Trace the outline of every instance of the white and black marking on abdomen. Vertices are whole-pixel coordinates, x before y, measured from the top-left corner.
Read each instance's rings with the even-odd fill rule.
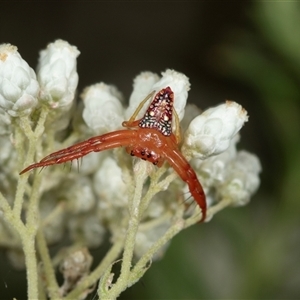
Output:
[[[174,94],[170,87],[166,87],[168,88],[163,89],[157,93],[152,101],[145,114],[139,123],[139,127],[144,128],[154,128],[161,132],[164,136],[170,136],[172,132],[172,120],[173,108]]]

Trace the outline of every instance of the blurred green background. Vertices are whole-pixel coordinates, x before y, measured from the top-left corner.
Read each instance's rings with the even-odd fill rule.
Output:
[[[240,147],[257,154],[262,162],[261,187],[248,206],[240,208],[229,208],[216,215],[210,223],[192,227],[176,237],[162,260],[153,264],[142,280],[124,293],[120,299],[284,299],[300,298],[300,179],[300,1],[289,2],[251,1],[244,2],[186,1],[178,2],[160,1],[52,2],[6,2],[2,1],[0,15],[0,43],[6,42],[17,46],[23,58],[35,69],[39,50],[59,37],[78,47],[81,52],[78,62],[79,92],[86,86],[100,81],[115,84],[129,98],[133,79],[139,72],[147,70],[158,72],[171,68],[184,73],[189,77],[192,85],[188,100],[203,108],[215,105],[227,99],[234,100],[244,106],[250,115],[249,121],[242,130]],[[4,248],[0,253],[0,299],[26,298],[25,273],[14,269],[8,264]],[[92,253],[96,255],[102,251],[96,250]]]

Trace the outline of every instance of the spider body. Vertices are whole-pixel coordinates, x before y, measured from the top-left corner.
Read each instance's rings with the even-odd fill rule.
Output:
[[[178,174],[182,180],[186,182],[192,195],[202,211],[202,216],[201,221],[204,221],[206,216],[206,203],[204,191],[194,171],[179,149],[180,135],[179,121],[175,109],[173,108],[174,94],[170,87],[168,87],[158,92],[155,96],[143,117],[139,120],[135,120],[137,115],[148,99],[152,97],[154,93],[152,93],[145,98],[138,107],[130,119],[122,124],[127,129],[115,131],[91,138],[87,140],[48,155],[39,162],[31,165],[20,172],[22,174],[32,169],[57,164],[59,164],[78,159],[92,152],[98,152],[119,147],[125,147],[128,154],[135,156],[148,161],[160,168],[166,160]],[[172,123],[173,111],[176,123],[176,130],[175,135],[172,131]]]

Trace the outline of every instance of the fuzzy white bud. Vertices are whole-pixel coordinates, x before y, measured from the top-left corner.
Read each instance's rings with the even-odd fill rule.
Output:
[[[63,284],[60,288],[60,292],[61,296],[65,295],[71,290],[79,284],[81,280],[87,276],[90,272],[90,269],[92,265],[93,259],[87,248],[82,248],[82,249],[75,251],[66,257],[63,261],[60,266],[60,270],[63,276],[64,280]],[[86,299],[87,295],[94,289],[86,288],[76,299]]]
[[[237,152],[236,145],[240,137],[238,133],[231,141],[230,145],[227,150],[217,155],[211,156],[204,160],[197,159],[193,159],[192,164],[196,171],[200,174],[202,178],[201,182],[205,187],[210,188],[216,188],[220,183],[224,182],[227,172],[228,165],[235,159]]]
[[[96,194],[102,201],[99,202],[99,205],[104,205],[107,200],[112,206],[118,207],[122,207],[127,205],[127,201],[128,197],[127,191],[128,187],[123,180],[122,175],[122,170],[114,159],[110,157],[106,157],[103,161],[98,171],[94,176],[94,187]],[[111,199],[114,199],[112,203]]]
[[[0,109],[0,135],[5,135],[10,133],[11,131],[11,119],[9,115],[1,108]]]
[[[224,151],[229,147],[231,139],[234,137],[248,119],[246,110],[241,107],[243,106],[231,101],[226,101],[226,103],[213,108],[211,108],[205,111],[191,122],[185,134],[185,139],[183,148],[185,152],[196,158],[204,159],[212,155],[218,154]]]
[[[99,83],[88,87],[83,91],[82,98],[84,102],[83,118],[88,126],[99,134],[104,133],[115,130],[121,127],[121,125],[124,120],[123,112],[123,108],[120,100],[121,96],[120,92],[113,86],[107,85],[103,83]]]
[[[146,230],[139,230],[139,231],[136,236],[135,246],[134,251],[135,256],[138,258],[142,257],[149,249],[167,230],[170,226],[170,224],[169,220],[155,227],[150,228]],[[166,243],[164,246],[159,249],[152,258],[153,261],[157,260],[163,257],[164,254],[169,244],[170,243]]]
[[[11,116],[14,117],[26,115],[30,114],[32,110],[37,104],[37,97],[39,89],[39,85],[36,79],[35,72],[29,66],[25,60],[23,60],[16,47],[9,44],[2,44],[0,47],[0,107]]]
[[[174,70],[167,69],[165,72],[162,72],[162,76],[160,80],[153,85],[152,89],[156,91],[157,92],[164,88],[168,87],[169,86],[172,90],[174,93],[174,107],[177,113],[180,120],[182,120],[183,116],[184,116],[186,103],[187,102],[188,92],[190,88],[190,85],[188,77],[183,74],[178,72]]]
[[[68,210],[75,214],[84,213],[92,210],[95,205],[96,199],[93,191],[92,184],[91,180],[87,177],[78,177],[71,181],[66,181],[61,188],[60,197],[67,199],[68,206]]]
[[[256,191],[258,188],[260,183],[259,174],[261,171],[261,167],[259,159],[254,155],[246,151],[240,151],[235,158],[228,167],[225,181],[218,189],[218,194],[223,198],[228,198],[232,200],[232,205],[237,206],[244,205],[248,203],[251,197]]]
[[[62,108],[69,109],[73,101],[78,82],[78,75],[76,69],[77,63],[76,59],[80,53],[75,46],[71,46],[68,42],[61,40],[57,40],[53,43],[50,43],[47,48],[41,51],[40,54],[39,63],[37,69],[38,78],[41,88],[40,95],[40,99],[48,104],[52,108]]]
[[[95,248],[100,246],[103,241],[105,236],[106,230],[98,216],[92,215],[87,218],[83,224],[82,229],[82,234],[86,243],[86,245],[90,248]]]
[[[66,213],[64,209],[64,203],[62,202],[58,203],[57,198],[56,199],[57,194],[52,190],[51,192],[44,194],[42,201],[40,203],[40,212],[41,220],[43,223],[43,232],[46,238],[47,244],[53,244],[59,242],[65,233],[65,227]],[[53,214],[54,212],[54,218]]]
[[[159,80],[159,76],[157,74],[150,72],[141,72],[134,80],[133,87],[133,91],[130,97],[129,101],[129,105],[125,113],[125,117],[127,121],[132,115],[140,103],[144,99],[153,91],[153,85]],[[142,117],[142,116],[145,112],[147,108],[147,105],[145,105],[138,115],[137,119],[138,118]]]

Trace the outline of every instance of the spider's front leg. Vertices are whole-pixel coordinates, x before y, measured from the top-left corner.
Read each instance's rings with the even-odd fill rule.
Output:
[[[195,172],[188,162],[181,153],[178,148],[174,147],[166,147],[164,151],[164,155],[169,163],[181,178],[184,181],[188,184],[191,195],[192,195],[200,208],[202,212],[202,217],[200,221],[201,222],[205,221],[207,208],[206,201],[206,197],[201,184],[200,183]]]
[[[61,150],[55,152],[50,154],[44,158],[39,162],[31,165],[26,168],[20,172],[20,175],[30,170],[35,168],[48,166],[56,164],[59,164],[78,159],[92,152],[98,152],[109,149],[126,146],[129,146],[136,143],[136,130],[119,130],[113,132],[94,137],[87,140]]]

